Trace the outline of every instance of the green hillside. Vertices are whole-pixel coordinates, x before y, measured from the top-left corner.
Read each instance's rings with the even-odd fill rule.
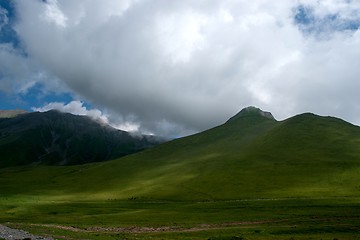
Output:
[[[311,114],[302,114],[280,122],[261,115],[259,109],[245,109],[242,114],[231,119],[222,125],[195,135],[171,141],[151,149],[113,161],[99,164],[76,166],[72,168],[26,168],[22,171],[16,170],[21,176],[16,177],[16,182],[26,177],[27,191],[32,194],[34,186],[39,191],[48,193],[50,189],[61,189],[62,193],[75,194],[84,199],[110,198],[121,199],[135,198],[148,199],[189,199],[208,200],[281,197],[332,196],[360,196],[359,186],[360,174],[360,128],[338,119],[330,117],[322,117]],[[44,175],[51,177],[51,181],[45,178],[41,180]],[[33,181],[42,183],[38,187]],[[12,170],[7,169],[13,176]]]
[[[227,236],[233,235],[235,230],[220,224],[242,221],[271,221],[260,229],[268,232],[260,239],[270,239],[275,234],[275,239],[287,239],[294,234],[301,236],[308,234],[315,237],[328,236],[341,232],[341,236],[351,236],[344,239],[355,239],[352,231],[359,231],[360,207],[360,128],[335,117],[323,117],[308,113],[298,115],[283,121],[276,121],[271,114],[252,107],[243,110],[224,124],[201,133],[168,142],[147,150],[112,161],[65,167],[21,167],[0,169],[0,190],[4,213],[0,217],[0,221],[30,222],[29,214],[39,216],[39,223],[48,222],[64,224],[73,224],[84,227],[89,225],[122,226],[158,226],[178,224],[184,228],[204,223],[219,229],[226,228],[223,233]],[[275,220],[284,221],[284,225],[277,225],[270,228]],[[328,224],[316,219],[333,219]],[[278,236],[278,232],[285,229],[284,238]],[[199,240],[212,235],[207,231],[208,235],[199,235]],[[298,232],[291,228],[294,225],[299,226]],[[189,239],[197,239],[191,233]],[[318,231],[312,232],[315,225]],[[53,205],[57,210],[51,210]]]

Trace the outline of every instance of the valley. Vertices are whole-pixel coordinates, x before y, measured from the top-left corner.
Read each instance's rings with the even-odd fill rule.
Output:
[[[113,160],[68,166],[30,165],[4,167],[0,169],[0,222],[10,227],[23,229],[37,235],[50,236],[59,239],[359,239],[360,223],[360,128],[337,118],[319,116],[309,113],[301,114],[282,121],[275,120],[271,114],[249,106],[222,125],[194,135],[170,141],[134,154],[129,155]]]

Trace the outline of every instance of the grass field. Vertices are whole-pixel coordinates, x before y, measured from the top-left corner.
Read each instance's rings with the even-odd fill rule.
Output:
[[[67,236],[85,238],[105,239],[120,235],[127,238],[147,237],[158,238],[163,238],[216,239],[230,239],[234,236],[239,236],[250,239],[263,238],[286,239],[290,236],[295,237],[326,236],[341,239],[355,237],[360,230],[360,217],[359,199],[352,198],[332,199],[271,199],[206,202],[142,201],[134,200],[130,201],[78,202],[42,201],[38,199],[28,199],[21,198],[10,201],[1,200],[1,222],[12,222],[11,226],[24,228],[36,233],[45,233],[57,236]],[[59,226],[72,228],[66,230]]]
[[[143,201],[134,200],[130,201],[78,202],[42,201],[38,199],[19,199],[13,201],[1,200],[1,222],[10,222],[8,226],[25,229],[37,234],[49,235],[65,239],[143,239],[282,239],[360,239],[360,199],[351,198],[331,199],[266,199],[207,202]]]
[[[195,135],[169,142],[148,150],[112,161],[75,166],[29,166],[0,169],[0,222],[39,234],[46,234],[65,239],[329,239],[360,239],[360,128],[335,118],[304,114],[280,122],[251,113],[235,118],[223,125]]]

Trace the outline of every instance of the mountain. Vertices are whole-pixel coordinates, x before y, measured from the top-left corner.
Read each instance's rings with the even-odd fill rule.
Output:
[[[20,180],[25,186],[21,191],[30,194],[34,191],[47,194],[53,189],[57,189],[68,198],[85,199],[156,199],[179,200],[225,200],[271,198],[346,197],[352,196],[360,197],[360,128],[335,117],[324,117],[309,113],[301,114],[282,121],[275,120],[271,114],[250,106],[243,110],[225,123],[219,126],[197,134],[167,142],[141,152],[123,157],[117,160],[72,168],[28,168],[18,172],[6,173],[0,182],[1,186],[11,186]],[[19,190],[11,188],[10,192],[15,194]],[[56,179],[51,181],[46,178]]]
[[[243,109],[237,114],[229,119],[227,122],[228,123],[237,119],[241,118],[252,117],[257,116],[257,117],[261,116],[267,118],[271,120],[275,120],[275,119],[271,113],[269,112],[262,111],[262,110],[253,106],[251,106]]]
[[[0,110],[0,118],[10,118],[18,116],[18,115],[28,113],[28,112],[24,110],[17,109],[15,110]]]
[[[95,121],[88,117],[74,115],[53,110],[43,113],[37,112],[31,113],[27,113],[20,111],[2,111],[0,121],[0,167],[16,166],[33,164],[34,165],[44,164],[49,165],[70,165],[101,161],[112,159],[133,153],[158,144],[163,141],[161,139],[153,136],[133,136],[126,132],[115,129],[105,124]]]

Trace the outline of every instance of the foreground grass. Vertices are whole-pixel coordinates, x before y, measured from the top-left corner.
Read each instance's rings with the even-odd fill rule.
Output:
[[[135,201],[74,202],[42,201],[38,199],[19,198],[9,201],[2,198],[0,206],[0,222],[6,223],[10,226],[25,229],[35,234],[43,234],[65,239],[206,239],[335,239],[359,239],[360,227],[360,199],[354,198],[320,199],[261,199],[211,202]]]

